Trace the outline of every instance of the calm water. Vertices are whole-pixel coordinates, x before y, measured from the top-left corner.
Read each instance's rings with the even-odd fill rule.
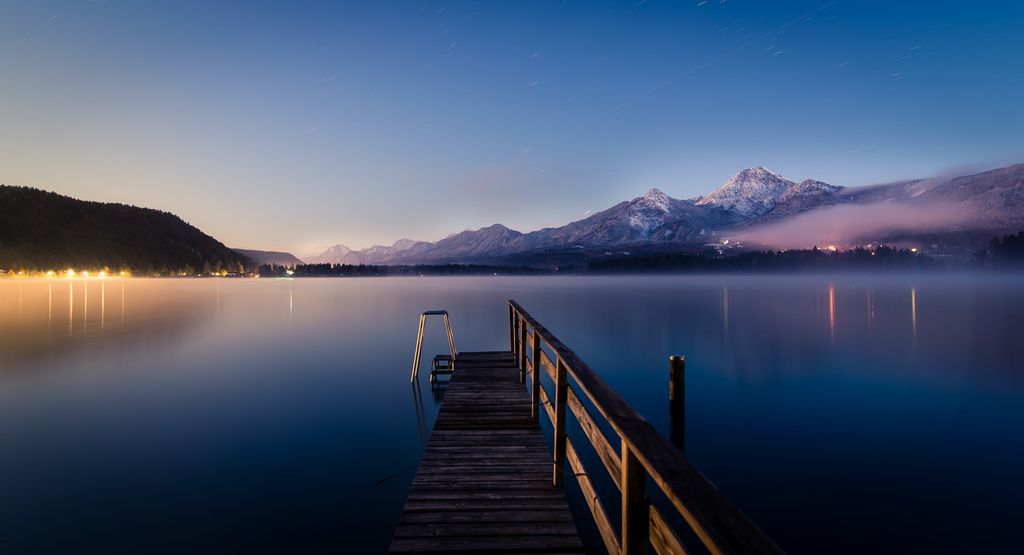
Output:
[[[374,552],[385,552],[438,406],[425,383],[416,397],[407,380],[419,311],[435,308],[449,309],[461,350],[507,349],[506,298],[515,298],[580,355],[645,416],[668,435],[667,354],[687,355],[687,456],[789,552],[1020,551],[1015,528],[1024,517],[1024,341],[1024,278],[1013,276],[793,276],[784,277],[463,278],[292,280],[0,280],[0,553],[103,552]],[[428,355],[446,350],[439,325],[429,328]]]

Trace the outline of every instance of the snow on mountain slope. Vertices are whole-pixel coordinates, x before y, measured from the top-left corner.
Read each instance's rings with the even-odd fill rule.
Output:
[[[324,263],[333,264],[361,264],[361,259],[360,254],[341,244],[338,244],[331,247],[319,255],[311,258],[307,262],[311,264],[320,264]]]
[[[652,188],[640,198],[631,203],[627,216],[629,225],[638,230],[644,235],[649,235],[652,230],[664,224],[666,216],[670,213],[675,201],[656,188]]]
[[[514,253],[525,249],[525,245],[520,243],[523,234],[499,224],[494,224],[487,227],[475,230],[467,230],[450,235],[434,243],[423,243],[411,248],[406,249],[389,258],[389,263],[454,262],[472,262],[478,259]]]
[[[829,184],[824,182],[813,180],[806,180],[800,183],[791,185],[776,199],[772,208],[755,220],[759,222],[787,217],[799,213],[825,206],[830,206],[844,201],[840,196],[843,187]]]
[[[738,173],[725,183],[710,194],[700,199],[697,205],[713,205],[737,212],[741,216],[745,218],[753,218],[766,213],[774,207],[778,199],[784,192],[796,184],[779,175],[759,166],[754,168],[746,169]]]

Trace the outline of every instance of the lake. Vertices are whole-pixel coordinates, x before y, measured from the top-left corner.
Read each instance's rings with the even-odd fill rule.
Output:
[[[416,396],[408,383],[418,315],[429,308],[449,310],[457,346],[464,351],[508,349],[506,299],[513,298],[580,356],[663,433],[669,436],[668,354],[687,355],[686,456],[789,553],[1014,552],[1020,549],[1015,529],[1024,517],[1024,277],[1015,275],[803,275],[795,276],[535,277],[299,279],[0,279],[0,553],[385,552],[440,402],[423,376]],[[439,322],[429,322],[424,364],[447,347]]]

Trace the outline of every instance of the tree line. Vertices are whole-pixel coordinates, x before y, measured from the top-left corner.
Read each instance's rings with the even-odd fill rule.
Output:
[[[441,276],[464,275],[532,275],[547,272],[525,266],[511,267],[473,264],[429,264],[407,265],[369,265],[335,264],[321,263],[319,264],[306,264],[289,267],[277,265],[260,265],[259,270],[260,277],[373,277],[396,276]]]

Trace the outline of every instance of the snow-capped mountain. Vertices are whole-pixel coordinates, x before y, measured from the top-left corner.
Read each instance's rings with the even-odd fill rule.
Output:
[[[408,255],[418,253],[434,245],[432,243],[407,239],[402,239],[389,246],[377,245],[358,251],[354,251],[341,244],[332,246],[319,255],[309,259],[308,263],[353,264],[351,265],[384,263],[402,254]]]
[[[360,264],[362,261],[359,253],[350,249],[343,244],[338,244],[329,248],[320,255],[307,259],[307,263],[314,264],[328,263],[333,264]]]
[[[743,170],[706,196],[686,200],[674,198],[657,189],[651,189],[643,195],[563,226],[522,233],[498,224],[475,230],[466,230],[432,243],[405,239],[390,246],[376,246],[353,252],[342,245],[336,245],[310,262],[385,264],[474,262],[499,263],[506,258],[541,252],[573,251],[680,244],[701,244],[741,228],[780,221],[801,213],[827,209],[838,204],[872,205],[891,202],[920,205],[931,202],[957,205],[978,214],[976,227],[987,229],[1024,227],[1024,168],[1023,164],[973,175],[939,180],[914,180],[876,186],[850,189],[810,179],[796,183],[762,167]]]
[[[698,206],[693,201],[674,199],[657,189],[652,189],[643,195],[562,227],[545,229],[525,235],[525,240],[534,248],[580,247],[585,248],[626,244],[651,240],[679,240],[688,239],[735,222],[733,215],[716,206]]]
[[[772,205],[771,209],[759,216],[756,221],[761,222],[783,218],[802,212],[844,202],[840,194],[845,188],[814,180],[806,180],[799,183],[794,183],[787,187],[774,201],[769,201]]]
[[[433,261],[449,262],[460,261],[470,261],[484,257],[504,255],[519,251],[523,247],[518,244],[523,235],[500,224],[495,224],[476,230],[467,230],[453,234],[432,244],[427,244],[421,248],[409,249],[398,253],[391,258],[391,262],[411,263]]]
[[[697,205],[712,205],[733,211],[745,218],[754,218],[762,215],[772,210],[780,197],[790,188],[797,184],[765,168],[759,166],[754,168],[746,169],[738,173],[721,186],[708,195],[698,200]]]

